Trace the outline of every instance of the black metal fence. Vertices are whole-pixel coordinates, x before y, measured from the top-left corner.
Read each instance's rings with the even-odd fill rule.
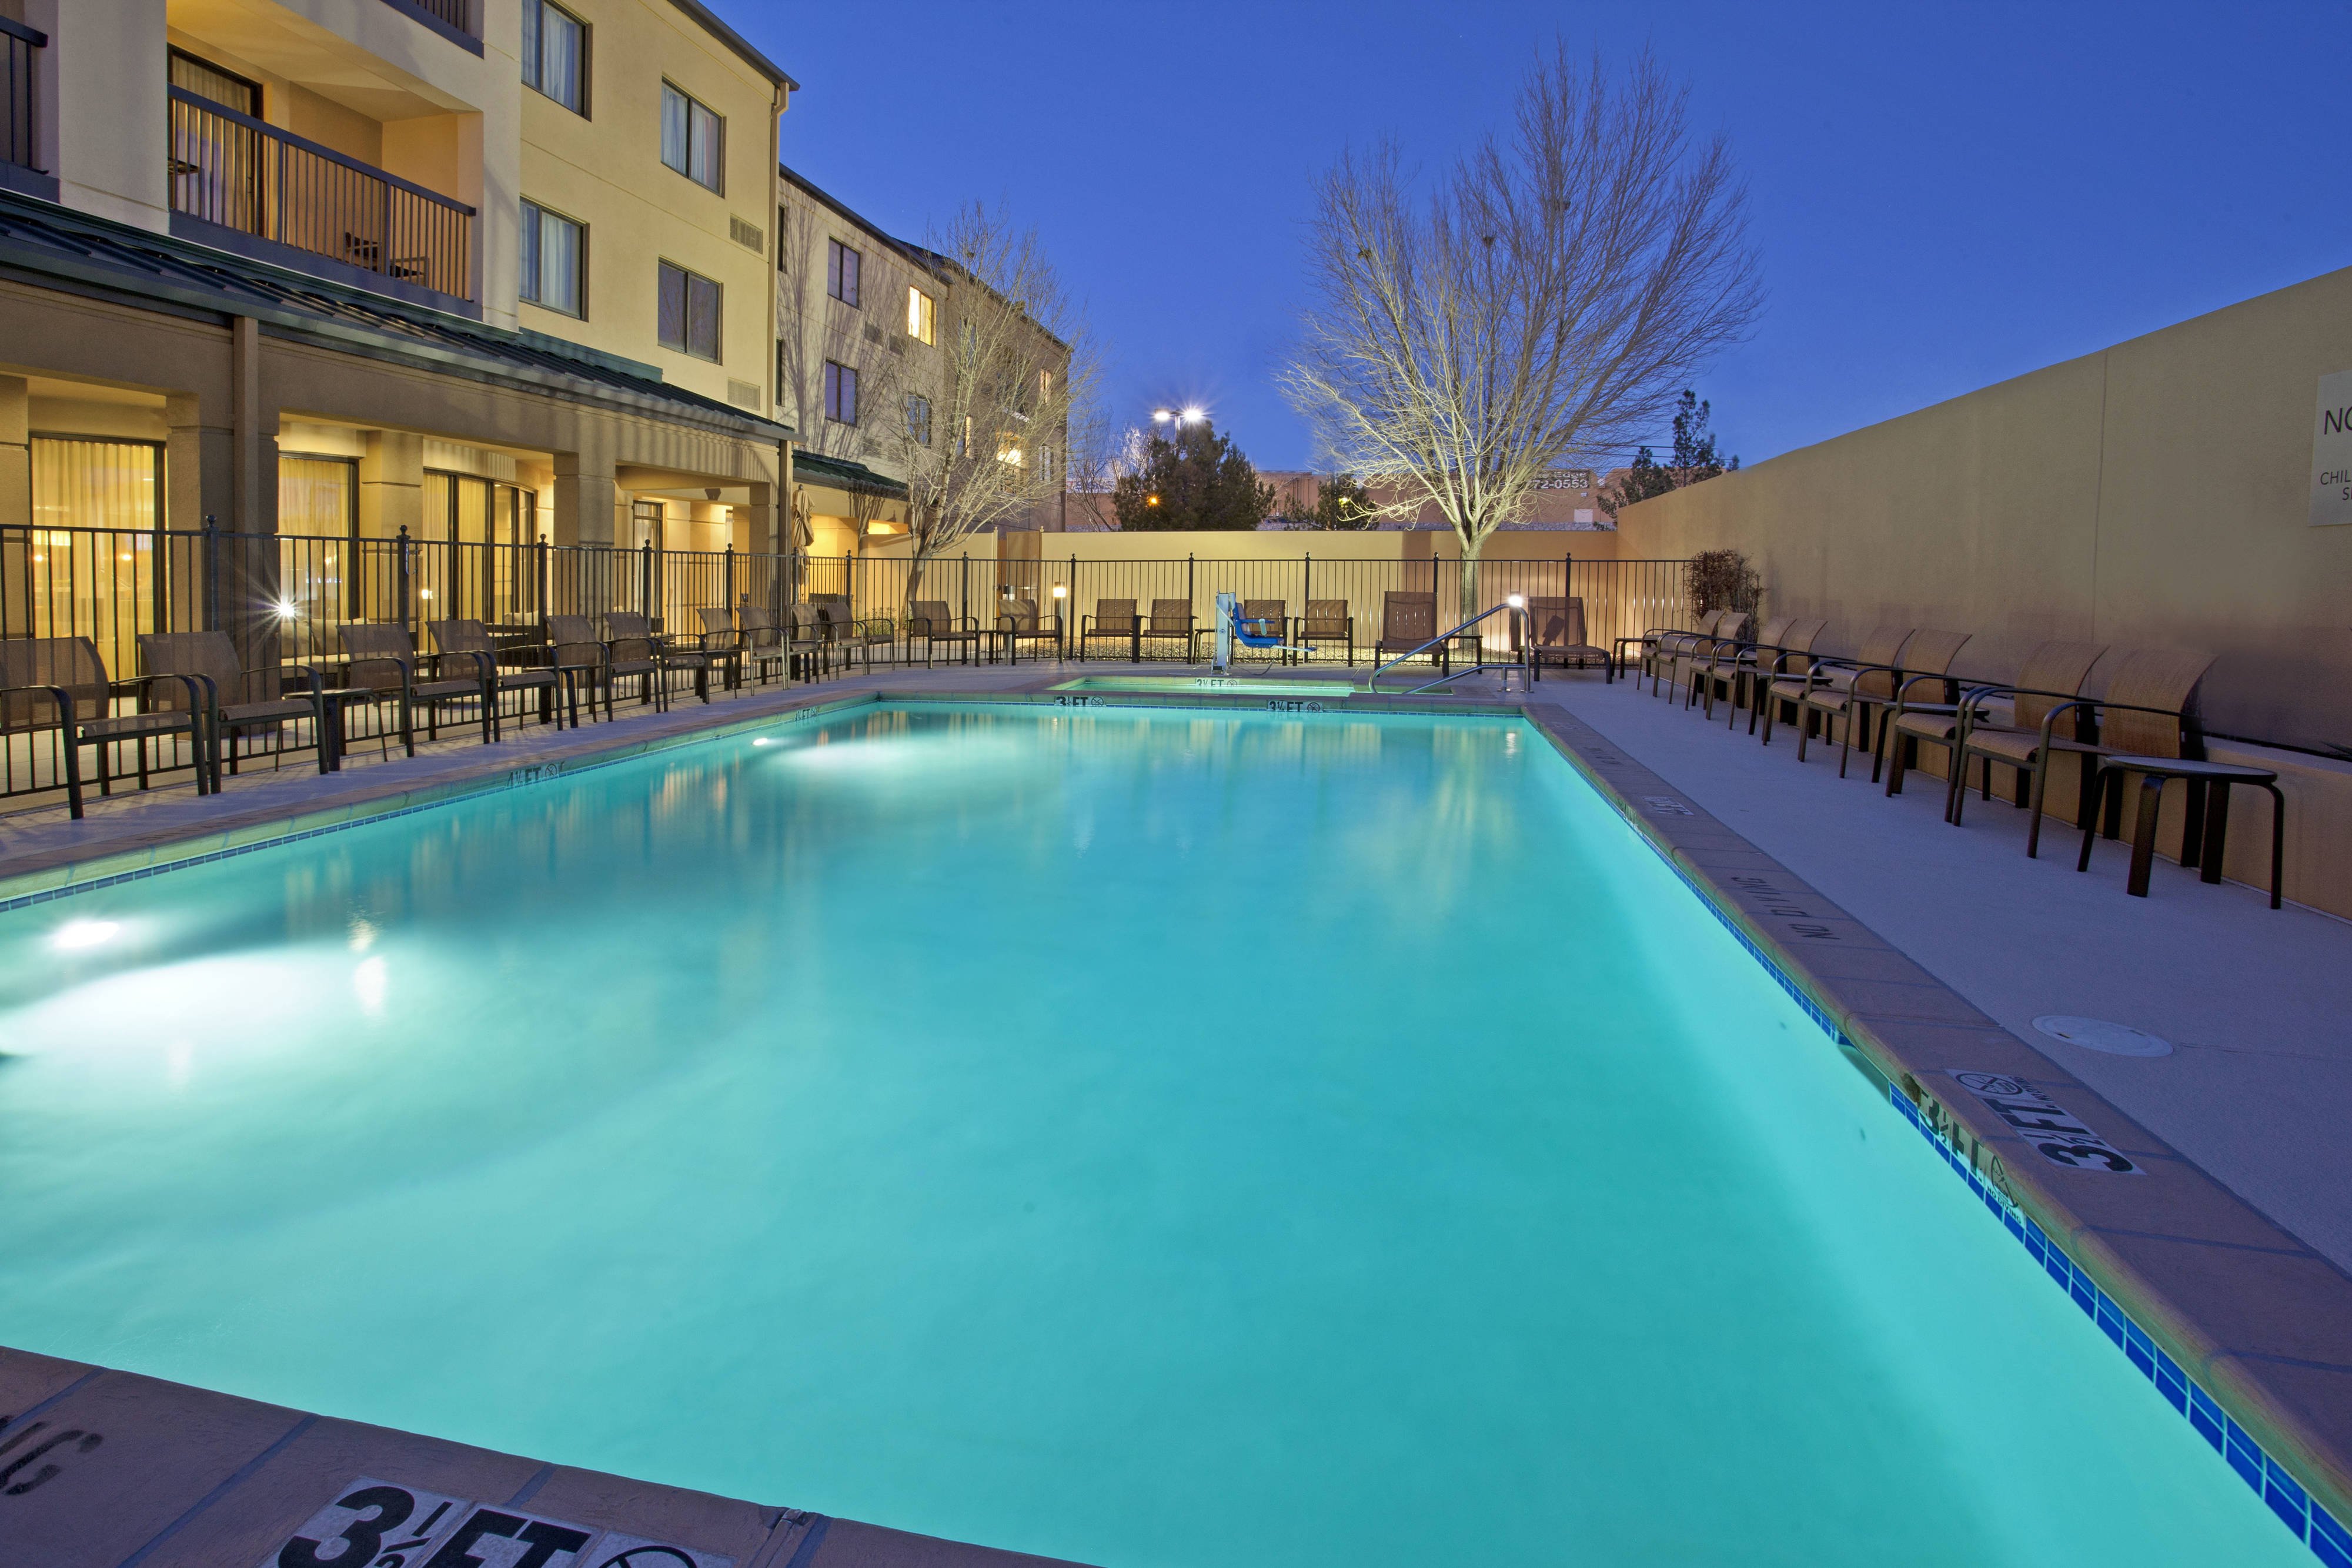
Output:
[[[840,600],[861,620],[888,622],[901,654],[910,604],[942,601],[950,614],[992,629],[1004,600],[1029,599],[1074,634],[1108,601],[1132,601],[1138,613],[1189,609],[1194,628],[1211,630],[1218,593],[1279,604],[1282,616],[1338,613],[1348,620],[1354,647],[1324,643],[1321,656],[1370,663],[1387,592],[1435,593],[1442,625],[1512,596],[1583,598],[1590,638],[1599,644],[1686,619],[1681,560],[1488,559],[1475,570],[1466,600],[1460,561],[1334,559],[1088,560],[1075,555],[1037,559],[937,558],[918,567],[905,557],[824,557],[614,546],[419,540],[402,531],[390,538],[0,526],[0,646],[24,639],[88,638],[116,685],[113,712],[136,711],[143,669],[138,638],[147,632],[222,631],[229,635],[245,673],[244,700],[275,699],[309,667],[334,680],[343,661],[341,628],[355,622],[403,625],[422,654],[434,653],[433,622],[477,620],[520,663],[544,643],[549,615],[645,614],[668,633],[701,632],[703,612]],[[56,745],[0,714],[0,796],[58,787]],[[1181,641],[1150,639],[1140,647],[1113,640],[1085,650],[1096,657],[1177,656],[1191,652]],[[1488,652],[1508,651],[1508,620],[1496,616],[1479,629]],[[272,748],[314,744],[299,724],[267,737]],[[154,767],[186,766],[172,741]]]
[[[470,231],[474,209],[177,87],[169,88],[171,124],[169,159],[173,209],[190,216],[457,298],[472,299]]]

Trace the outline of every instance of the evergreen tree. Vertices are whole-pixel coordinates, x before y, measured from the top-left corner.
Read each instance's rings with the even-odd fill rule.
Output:
[[[1367,490],[1350,473],[1340,473],[1325,476],[1318,484],[1318,501],[1312,519],[1315,527],[1321,529],[1366,530],[1377,527],[1380,515],[1372,508]]]
[[[1112,499],[1122,530],[1253,529],[1271,513],[1276,497],[1273,487],[1258,481],[1255,468],[1228,435],[1221,435],[1204,421],[1165,436],[1154,430],[1147,439],[1141,465],[1116,480]]]
[[[1716,437],[1710,427],[1711,405],[1686,389],[1682,392],[1672,424],[1673,441],[1670,463],[1660,465],[1649,445],[1641,446],[1623,477],[1602,491],[1601,503],[1612,516],[1631,504],[1739,468],[1739,459],[1735,455],[1727,459],[1718,455]]]

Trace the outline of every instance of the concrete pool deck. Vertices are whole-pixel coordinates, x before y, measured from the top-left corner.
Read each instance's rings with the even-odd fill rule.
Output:
[[[1901,1090],[1955,1163],[2072,1256],[2086,1312],[2119,1307],[2137,1322],[2126,1354],[2151,1349],[2215,1396],[2284,1469],[2272,1479],[2256,1455],[2251,1481],[2327,1562],[2326,1521],[2305,1508],[2296,1479],[2341,1521],[2352,1498],[2352,1281],[2342,1269],[2347,1153],[2321,1132],[2341,1124],[2347,1048],[2321,1032],[2286,1048],[2352,990],[2352,927],[2306,911],[2269,912],[2244,888],[2207,886],[2167,865],[2149,901],[2126,899],[2115,846],[2082,878],[2066,857],[2027,862],[2005,810],[1981,810],[1962,831],[1941,823],[1936,788],[1891,800],[1779,743],[1769,752],[1631,687],[1588,677],[1547,679],[1532,694],[1415,700],[1415,709],[1525,711],[1843,1039],[1857,1066]],[[1037,1562],[341,1423],[136,1376],[0,1350],[0,1566],[259,1562],[364,1476],[428,1496],[677,1547],[698,1563],[798,1568]],[[494,788],[741,724],[887,694],[934,699],[965,695],[1065,705],[1293,708],[1264,695],[1049,692],[1085,665],[880,671],[814,686],[774,688],[573,732],[524,728],[497,747],[456,741],[339,774],[250,775],[211,800],[183,789],[100,804],[78,825],[56,810],[0,819],[0,900]],[[2136,1176],[2043,1155],[1962,1074],[1994,1074],[2089,1128]],[[2111,1018],[2164,1035],[2180,1049],[2159,1059],[2100,1058],[2038,1035],[2030,1020],[2045,1010]]]

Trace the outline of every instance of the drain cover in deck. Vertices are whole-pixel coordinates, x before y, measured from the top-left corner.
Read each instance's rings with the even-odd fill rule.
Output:
[[[2047,1014],[2032,1020],[2036,1029],[2046,1035],[2074,1046],[2121,1056],[2152,1058],[2170,1054],[2174,1048],[2168,1041],[2129,1026],[2098,1019]]]

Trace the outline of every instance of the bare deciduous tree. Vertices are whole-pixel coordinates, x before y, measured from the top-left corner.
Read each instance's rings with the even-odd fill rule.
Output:
[[[1746,237],[1745,198],[1722,137],[1698,142],[1687,129],[1685,96],[1647,53],[1614,81],[1597,57],[1580,66],[1559,45],[1533,66],[1518,95],[1512,135],[1489,137],[1420,200],[1413,196],[1393,145],[1347,154],[1319,180],[1309,242],[1312,296],[1298,350],[1279,379],[1334,467],[1357,473],[1391,497],[1381,512],[1408,517],[1433,501],[1462,541],[1464,616],[1475,612],[1477,556],[1491,531],[1518,510],[1549,468],[1582,455],[1623,447],[1653,430],[1701,364],[1743,334],[1761,306],[1754,251]]]
[[[782,293],[778,371],[780,408],[788,410],[796,432],[795,445],[807,450],[861,463],[896,451],[887,428],[914,378],[905,345],[890,317],[887,274],[879,269],[865,282],[875,308],[843,304],[827,297],[825,245],[832,230],[814,208],[793,200],[782,214],[777,241],[783,262],[779,286]],[[830,361],[854,373],[857,418],[846,421],[828,418],[824,397],[825,364]],[[884,497],[851,489],[852,523],[861,537],[884,510]],[[884,258],[872,255],[864,258],[869,267]]]
[[[934,255],[952,284],[937,345],[941,361],[928,416],[900,420],[892,428],[894,457],[909,487],[908,527],[914,547],[907,589],[911,599],[929,560],[984,528],[1019,525],[1037,517],[1064,493],[1070,430],[1086,423],[1095,379],[1094,358],[1077,313],[1034,230],[1016,229],[1003,214],[976,203],[960,211]]]

